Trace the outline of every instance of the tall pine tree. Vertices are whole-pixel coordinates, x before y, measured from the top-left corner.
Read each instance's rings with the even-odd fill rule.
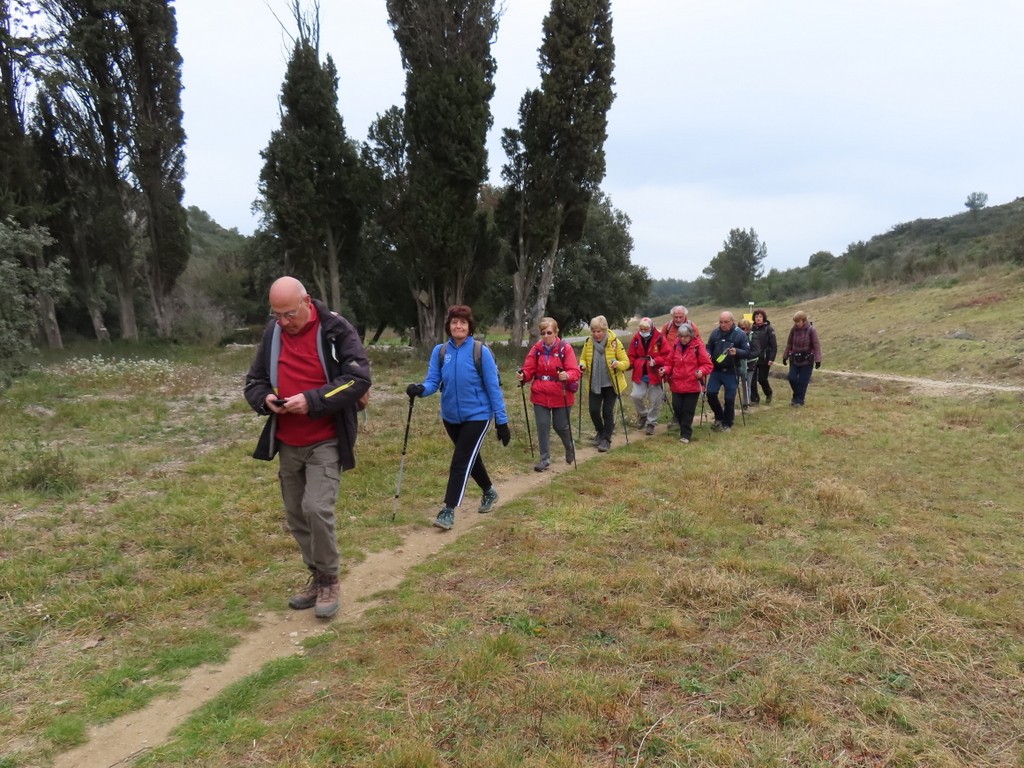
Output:
[[[740,229],[732,229],[721,250],[702,272],[708,279],[713,296],[719,301],[725,304],[736,304],[746,300],[752,293],[754,281],[761,276],[761,266],[767,254],[766,244],[761,242],[755,230],[752,228],[747,231]]]
[[[330,55],[321,63],[319,53],[319,22],[316,9],[312,18],[303,17],[297,2],[293,8],[299,31],[281,90],[281,127],[274,131],[262,156],[265,162],[259,179],[265,223],[278,235],[284,245],[286,270],[312,279],[321,297],[338,309],[342,308],[342,279],[354,273],[359,254],[362,216],[356,189],[360,172],[360,161],[354,144],[348,139],[338,108],[338,73]]]
[[[483,255],[479,193],[487,174],[486,135],[492,123],[490,107],[495,66],[490,47],[498,26],[493,0],[388,0],[389,22],[400,49],[406,74],[404,133],[408,156],[408,183],[399,204],[401,225],[396,234],[396,244],[417,306],[419,338],[430,345],[442,339],[446,306],[471,300],[479,293],[487,262]]]
[[[509,160],[502,172],[509,189],[500,215],[511,246],[513,279],[513,305],[512,344],[520,344],[526,323],[535,338],[539,321],[545,315],[548,298],[554,284],[559,248],[580,240],[589,205],[605,174],[604,143],[607,137],[607,114],[614,99],[613,84],[614,49],[610,0],[554,0],[543,24],[544,38],[540,51],[541,85],[523,96],[519,112],[519,129],[505,129],[502,143]]]

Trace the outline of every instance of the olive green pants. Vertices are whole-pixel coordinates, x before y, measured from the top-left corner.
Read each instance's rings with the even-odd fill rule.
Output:
[[[339,552],[336,535],[335,507],[338,495],[341,471],[337,444],[334,439],[308,446],[296,447],[281,444],[280,449],[279,480],[286,513],[287,526],[298,544],[306,566],[321,573],[338,576],[339,568]]]

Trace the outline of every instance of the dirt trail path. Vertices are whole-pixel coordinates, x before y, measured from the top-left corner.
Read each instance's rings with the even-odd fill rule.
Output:
[[[257,670],[268,661],[302,652],[302,640],[327,630],[332,624],[315,620],[312,611],[291,611],[281,614],[261,615],[258,629],[244,637],[224,664],[199,666],[182,682],[179,693],[172,698],[156,700],[144,709],[124,716],[108,724],[90,730],[87,743],[56,758],[54,768],[106,768],[131,765],[135,758],[160,745],[198,708],[215,697],[228,686]],[[335,621],[354,621],[376,603],[368,598],[374,594],[397,586],[412,566],[423,562],[450,542],[488,519],[487,515],[476,514],[471,501],[457,516],[455,528],[445,535],[434,530],[410,529],[401,546],[393,550],[370,555],[361,563],[353,567],[342,581],[343,607]],[[923,394],[942,397],[981,391],[1024,392],[1024,386],[944,381],[895,375],[823,370],[826,375],[910,384]],[[573,468],[556,461],[546,473],[526,472],[499,483],[500,503],[511,501],[550,481],[551,477]],[[579,464],[598,455],[593,449],[581,447],[576,456]],[[633,429],[631,440],[643,440],[642,436]],[[663,428],[659,426],[658,435],[663,438]]]
[[[311,610],[260,615],[258,629],[246,635],[223,664],[201,666],[189,674],[174,697],[156,700],[147,707],[90,730],[87,743],[60,755],[54,761],[55,768],[108,768],[112,766],[130,766],[135,758],[160,745],[199,707],[211,700],[231,684],[256,671],[268,661],[302,652],[302,641],[331,627],[331,622],[316,621]],[[475,511],[475,500],[470,499],[456,515],[456,525],[452,531],[443,533],[436,530],[410,529],[399,547],[393,550],[369,555],[363,562],[351,568],[341,583],[342,609],[334,621],[354,621],[376,602],[369,599],[372,595],[397,586],[413,566],[423,562],[456,538],[490,518]],[[500,505],[517,498],[550,481],[553,476],[573,469],[558,460],[544,473],[524,473],[498,483]],[[598,454],[593,449],[580,447],[576,463],[584,463]]]
[[[923,394],[940,397],[945,396],[954,396],[964,393],[988,391],[1003,392],[1024,392],[1024,386],[968,381],[948,381],[890,374],[828,370],[822,369],[820,374],[849,378],[857,378],[908,384],[912,385]]]

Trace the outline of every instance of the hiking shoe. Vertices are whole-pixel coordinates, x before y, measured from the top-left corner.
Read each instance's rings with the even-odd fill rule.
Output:
[[[451,530],[454,525],[454,509],[445,506],[438,514],[433,524],[433,526],[445,531]]]
[[[596,448],[599,447],[602,441],[602,437],[599,435],[595,435],[592,439],[592,446]]]
[[[645,427],[645,435],[649,436],[655,434],[655,425],[652,423],[648,423]]]
[[[573,464],[575,461],[575,449],[573,443],[570,446],[566,448],[565,460],[567,464]]]
[[[306,585],[298,592],[290,597],[288,603],[289,607],[296,610],[302,610],[314,607],[317,602],[318,591],[319,587],[317,576],[315,573],[310,575]]]
[[[602,438],[597,445],[597,452],[606,452],[610,450],[610,442],[606,439]]]
[[[723,431],[723,422],[716,420],[713,424],[711,428],[714,431]]]
[[[338,612],[340,604],[340,582],[336,576],[334,577],[325,577],[319,582],[317,595],[315,603],[315,618],[331,618]],[[327,579],[334,579],[328,583]]]
[[[730,432],[732,427],[723,425],[720,430],[724,433],[725,432]]]
[[[534,464],[534,471],[538,472],[542,472],[547,470],[550,465],[550,460],[543,459]]]
[[[492,486],[484,492],[481,503],[478,510],[479,513],[487,513],[491,511],[495,503],[498,499],[498,494],[495,488]]]
[[[765,403],[766,405],[770,405],[772,402],[772,398],[771,396],[767,396],[765,399]]]
[[[689,438],[683,437],[679,437],[679,442],[683,444],[689,444],[690,442]]]

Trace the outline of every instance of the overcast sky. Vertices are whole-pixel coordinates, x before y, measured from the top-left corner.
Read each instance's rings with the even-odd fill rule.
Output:
[[[1024,99],[1020,97],[1024,57],[1024,0],[612,0],[616,96],[609,118],[605,191],[632,220],[633,260],[656,278],[695,279],[719,251],[731,228],[754,229],[767,247],[766,269],[802,266],[818,250],[841,254],[850,243],[868,239],[903,221],[960,214],[971,191],[985,192],[991,206],[1024,196]],[[270,8],[290,27],[286,0],[175,0],[183,65],[185,127],[188,134],[186,204],[205,209],[219,224],[250,234],[258,223],[252,213],[263,149],[279,123],[278,98],[291,46]],[[404,76],[383,0],[321,0],[321,55],[331,54],[339,70],[339,109],[350,137],[363,142],[376,115],[403,103]],[[537,61],[547,0],[508,0],[493,53],[497,63],[494,125],[489,142],[491,181],[500,184],[500,130],[516,126],[519,101],[526,89],[539,85]]]

